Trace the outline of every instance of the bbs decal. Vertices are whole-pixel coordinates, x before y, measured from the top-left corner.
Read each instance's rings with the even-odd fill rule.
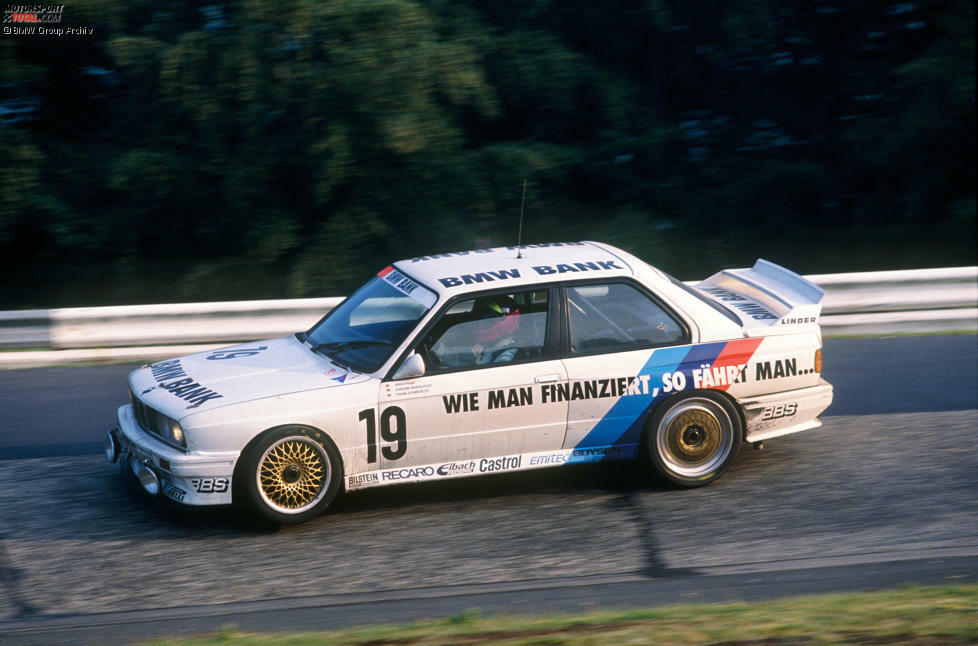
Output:
[[[770,420],[793,416],[797,411],[797,403],[791,402],[792,403],[781,404],[764,408],[762,412],[761,420]]]
[[[229,482],[228,478],[195,478],[190,481],[197,492],[202,494],[219,493],[224,493],[228,490]]]

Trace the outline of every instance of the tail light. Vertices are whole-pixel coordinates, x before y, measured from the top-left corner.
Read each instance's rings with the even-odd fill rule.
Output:
[[[816,350],[814,358],[814,369],[816,373],[821,373],[822,369],[822,352],[821,348]]]

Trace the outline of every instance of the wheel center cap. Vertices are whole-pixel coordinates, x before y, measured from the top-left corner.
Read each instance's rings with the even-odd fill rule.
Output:
[[[283,481],[289,484],[292,484],[298,481],[301,475],[300,469],[295,465],[289,465],[284,469],[282,473],[282,477]]]
[[[683,430],[683,442],[690,446],[698,446],[703,440],[705,435],[703,429],[697,425],[692,425]]]

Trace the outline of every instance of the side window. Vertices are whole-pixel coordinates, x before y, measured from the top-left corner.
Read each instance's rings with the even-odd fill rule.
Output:
[[[597,285],[584,285],[567,288],[567,301],[570,347],[572,353],[583,354],[598,352],[611,352],[635,348],[683,343],[687,341],[687,335],[683,327],[649,296],[632,286],[620,282]]]
[[[478,297],[455,302],[439,319],[416,347],[416,351],[422,356],[429,374],[483,365],[487,366],[542,358],[545,344],[549,306],[549,289]]]

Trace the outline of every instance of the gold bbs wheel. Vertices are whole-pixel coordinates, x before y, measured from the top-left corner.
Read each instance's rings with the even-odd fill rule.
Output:
[[[738,452],[740,441],[740,421],[738,416],[714,396],[690,396],[677,401],[656,412],[650,422],[648,445],[653,462],[661,474],[673,482],[686,486],[696,486],[713,480],[726,470]]]
[[[684,410],[672,417],[665,429],[664,437],[667,453],[674,461],[692,465],[699,465],[715,456],[720,446],[721,436],[720,425],[716,418],[705,410],[692,408]]]
[[[332,476],[329,459],[323,447],[309,437],[301,436],[290,436],[277,441],[267,448],[259,460],[257,477],[259,493],[266,504],[277,512],[285,514],[296,514],[304,512],[317,505],[326,493]]]
[[[266,430],[256,437],[244,448],[236,465],[232,482],[232,501],[238,511],[263,524],[297,524],[311,519],[323,512],[338,494],[343,477],[342,463],[338,449],[326,434],[316,429],[300,425],[286,425]]]

